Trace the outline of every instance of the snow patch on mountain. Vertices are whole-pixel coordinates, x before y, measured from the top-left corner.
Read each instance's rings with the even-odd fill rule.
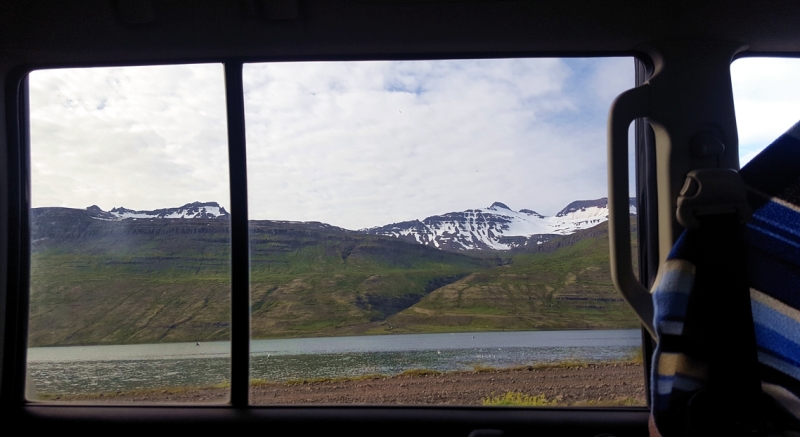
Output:
[[[146,219],[229,219],[229,213],[216,202],[195,202],[174,208],[167,208],[148,211],[144,210],[133,210],[122,207],[114,208],[107,212],[95,205],[88,207],[87,210],[92,218],[103,220]]]
[[[389,236],[449,250],[506,250],[529,245],[538,245],[556,236],[571,234],[579,230],[594,227],[608,219],[608,202],[606,197],[602,199],[572,202],[554,216],[548,217],[528,209],[516,211],[497,201],[487,208],[472,209],[461,212],[454,212],[419,220],[398,223],[361,230],[371,234]],[[630,214],[636,214],[635,199],[630,200]]]

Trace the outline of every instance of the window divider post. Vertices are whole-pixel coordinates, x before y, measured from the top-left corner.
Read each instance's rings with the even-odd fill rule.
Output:
[[[224,63],[229,161],[230,198],[231,262],[231,363],[230,404],[235,407],[245,407],[249,404],[250,378],[250,278],[248,206],[246,162],[246,143],[243,80],[242,76],[243,64],[235,61]]]

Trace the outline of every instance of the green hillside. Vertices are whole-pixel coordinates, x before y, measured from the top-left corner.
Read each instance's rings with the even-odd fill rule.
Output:
[[[385,237],[369,236],[354,232],[301,230],[290,224],[278,234],[273,227],[254,222],[251,226],[251,265],[252,333],[255,338],[346,334],[360,331],[364,325],[384,319],[414,304],[435,289],[475,272],[491,267],[491,263],[464,255],[442,251]]]
[[[251,221],[251,257],[252,337],[271,338],[401,332],[431,332],[477,330],[611,328],[636,326],[635,318],[612,288],[608,268],[608,246],[605,225],[551,241],[535,249],[540,253],[491,254],[478,258],[384,237],[366,235],[318,223]],[[229,230],[227,221],[171,219],[106,221],[92,219],[80,210],[48,208],[34,211],[29,344],[33,346],[226,340],[230,332]]]
[[[474,273],[454,283],[436,290],[417,304],[389,318],[377,331],[407,332],[509,330],[608,329],[639,327],[634,314],[613,287],[610,276],[607,222],[593,228],[553,240],[535,249],[538,253],[517,253],[510,264]]]
[[[224,340],[229,337],[230,313],[229,229],[226,222],[206,220],[99,221],[84,216],[80,210],[52,209],[34,218],[29,341],[30,346]],[[412,305],[436,288],[491,266],[490,262],[454,253],[445,252],[384,237],[370,236],[317,223],[262,222],[251,222],[252,331],[254,338],[324,335],[335,335],[345,328],[381,320]]]
[[[61,210],[33,219],[29,340],[30,346],[89,344],[111,344],[223,339],[229,338],[230,300],[229,236],[227,223],[206,221],[187,227],[170,220],[108,222],[91,219],[73,210]]]

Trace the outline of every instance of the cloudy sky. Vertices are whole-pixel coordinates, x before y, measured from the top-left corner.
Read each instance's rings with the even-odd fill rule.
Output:
[[[742,58],[732,63],[731,70],[740,146],[740,157],[742,166],[784,132],[800,120],[800,86],[797,81],[800,77],[800,59],[762,58]]]
[[[356,229],[504,202],[514,209],[528,208],[552,216],[572,200],[606,197],[605,125],[608,107],[616,95],[633,86],[633,62],[630,58],[390,62],[253,64],[245,67],[250,215],[252,219],[315,220]],[[221,64],[38,71],[30,77],[33,207],[50,206],[152,209],[181,205],[193,201],[214,201],[229,206],[223,76]],[[763,69],[743,59],[733,66],[743,154],[752,153],[800,118],[799,97],[776,83],[798,73],[799,60],[768,70],[774,76],[764,83]],[[770,116],[773,108],[781,108],[782,117]]]

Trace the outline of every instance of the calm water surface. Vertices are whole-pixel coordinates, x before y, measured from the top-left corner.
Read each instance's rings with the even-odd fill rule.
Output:
[[[394,335],[258,340],[251,341],[251,377],[275,381],[303,378],[354,376],[370,374],[397,374],[409,369],[422,368],[444,371],[471,369],[476,366],[507,367],[572,359],[601,361],[626,358],[641,345],[640,330],[595,330],[591,331],[540,331]],[[30,348],[28,352],[29,371],[40,393],[72,394],[183,386],[203,386],[222,383],[230,376],[230,342],[207,342],[134,345]]]

